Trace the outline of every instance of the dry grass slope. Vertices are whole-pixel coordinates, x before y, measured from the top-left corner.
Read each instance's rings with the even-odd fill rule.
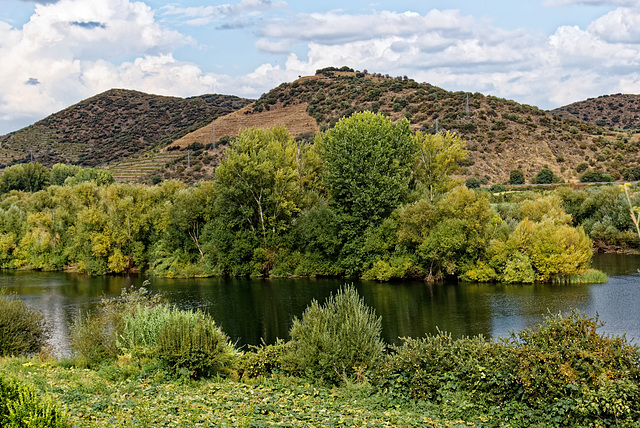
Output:
[[[307,102],[299,104],[276,108],[268,111],[259,112],[252,112],[251,105],[219,118],[214,121],[215,126],[216,140],[226,137],[236,137],[241,130],[254,127],[266,129],[278,126],[285,126],[291,135],[298,136],[318,133],[319,127],[315,120],[307,112]],[[212,128],[210,124],[206,126],[188,134],[172,143],[168,147],[179,147],[184,148],[195,142],[203,144],[208,144],[212,142]]]

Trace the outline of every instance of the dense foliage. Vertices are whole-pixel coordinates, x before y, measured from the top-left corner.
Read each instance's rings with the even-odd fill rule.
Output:
[[[169,372],[195,378],[223,373],[228,369],[236,352],[226,336],[209,315],[198,311],[181,310],[166,304],[160,296],[151,293],[144,287],[138,290],[123,290],[119,299],[104,299],[95,312],[77,316],[72,329],[72,345],[78,362],[93,367],[122,355],[141,360],[155,359],[165,366]]]
[[[406,120],[395,124],[382,115],[362,111],[342,120],[333,128],[317,135],[314,143],[294,140],[284,128],[244,130],[230,145],[213,182],[205,181],[189,187],[179,181],[165,181],[153,186],[114,183],[107,172],[59,164],[45,171],[50,184],[37,191],[24,186],[3,193],[0,200],[0,266],[4,268],[67,269],[98,275],[143,269],[160,276],[350,276],[377,280],[456,277],[474,281],[526,282],[571,280],[589,269],[591,239],[599,245],[640,246],[624,196],[615,186],[578,191],[565,187],[550,193],[517,192],[492,195],[480,189],[468,189],[452,176],[466,156],[465,144],[458,135],[444,131],[438,134],[412,133]],[[0,182],[15,176],[28,173],[14,166],[0,175]],[[514,170],[514,182],[523,178]],[[630,194],[636,205],[640,197]]]
[[[381,320],[370,307],[366,306],[353,286],[347,286],[328,298],[322,306],[315,299],[305,311],[301,319],[294,319],[290,334],[292,339],[285,359],[293,371],[313,378],[333,381],[357,379],[367,368],[376,366],[384,348],[384,344],[381,338]]]
[[[0,357],[6,356],[29,355],[35,354],[41,351],[45,345],[48,334],[44,318],[41,314],[27,307],[24,302],[11,296],[7,296],[2,288],[0,291]]]
[[[41,399],[35,390],[7,379],[2,372],[9,371],[33,383],[44,392],[53,393],[63,402],[74,426],[122,426],[197,425],[269,425],[286,421],[287,426],[298,426],[303,422],[365,426],[405,426],[560,427],[609,426],[636,427],[640,418],[640,349],[622,337],[608,337],[597,332],[602,323],[577,312],[547,316],[541,324],[494,341],[479,337],[456,339],[444,332],[419,338],[404,338],[401,345],[386,347],[380,339],[380,321],[352,287],[347,285],[321,305],[314,301],[291,327],[292,340],[238,352],[229,345],[224,334],[203,314],[172,309],[145,289],[124,292],[120,298],[104,301],[97,313],[89,314],[103,323],[105,328],[92,330],[94,335],[110,336],[106,341],[115,344],[115,351],[95,362],[91,370],[77,370],[88,360],[77,347],[75,357],[58,365],[48,360],[0,359],[0,421],[20,421],[15,427],[65,426],[58,409],[49,398]],[[191,378],[216,376],[216,380],[194,382]],[[78,324],[73,329],[85,329],[87,324]]]
[[[50,397],[42,397],[35,389],[13,379],[7,377],[0,373],[0,426],[4,428],[63,428],[68,427],[67,419],[63,413]]]

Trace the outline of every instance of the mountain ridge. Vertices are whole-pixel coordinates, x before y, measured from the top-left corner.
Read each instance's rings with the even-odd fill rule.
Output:
[[[46,164],[60,161],[88,166],[111,167],[134,157],[145,158],[144,153],[171,154],[164,165],[160,159],[155,171],[129,179],[147,182],[175,178],[190,182],[212,178],[215,166],[224,156],[225,143],[243,128],[285,126],[293,136],[301,140],[309,140],[315,133],[331,128],[340,118],[358,111],[369,110],[386,115],[394,122],[406,117],[415,131],[432,132],[444,130],[454,131],[467,141],[468,156],[461,166],[460,178],[477,177],[486,183],[506,182],[512,169],[521,169],[529,183],[542,168],[547,167],[567,182],[575,182],[586,169],[607,173],[620,179],[627,169],[639,166],[640,135],[583,121],[585,115],[569,116],[558,109],[548,112],[532,106],[480,93],[447,91],[427,83],[419,83],[405,76],[396,77],[352,69],[329,67],[308,76],[284,83],[253,100],[215,94],[186,98],[154,96],[135,91],[114,89],[90,98],[19,131],[0,138],[0,158],[15,163],[26,160],[30,153],[26,141],[38,140],[42,149],[34,151],[34,159]],[[210,145],[213,137],[211,121],[215,124],[217,146],[215,151]],[[78,152],[77,157],[60,155],[70,146]],[[105,134],[106,123],[113,130],[112,135]],[[110,112],[106,118],[100,117],[99,112]],[[171,123],[169,131],[162,126]]]

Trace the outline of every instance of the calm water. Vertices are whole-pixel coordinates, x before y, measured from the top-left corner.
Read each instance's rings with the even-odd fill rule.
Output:
[[[594,267],[605,271],[610,277],[607,284],[577,285],[533,285],[440,284],[430,285],[420,282],[379,283],[371,282],[355,282],[356,287],[368,305],[372,306],[382,318],[383,336],[388,343],[396,343],[399,337],[408,336],[417,337],[440,330],[450,332],[456,337],[481,334],[492,337],[507,336],[509,332],[535,326],[548,313],[568,312],[575,308],[592,317],[599,313],[600,320],[606,322],[602,332],[618,335],[624,334],[636,344],[640,343],[640,269],[640,256],[598,255],[594,260]],[[151,289],[165,294],[171,302],[182,308],[199,308],[210,313],[227,334],[240,345],[274,342],[277,337],[287,339],[293,317],[300,316],[312,299],[322,301],[345,282],[340,280],[283,279],[273,280],[201,279],[184,280],[151,278]],[[43,312],[53,331],[52,343],[58,355],[68,353],[68,324],[79,311],[91,310],[103,296],[118,296],[123,287],[140,286],[145,278],[138,276],[126,276],[91,278],[80,275],[57,273],[0,271],[0,286],[14,292],[30,306]]]

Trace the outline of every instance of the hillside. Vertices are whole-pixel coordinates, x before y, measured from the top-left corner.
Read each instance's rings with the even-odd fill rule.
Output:
[[[363,110],[381,112],[395,121],[407,116],[413,129],[433,133],[435,129],[455,131],[466,140],[469,154],[462,170],[462,178],[475,176],[490,184],[508,181],[510,169],[521,169],[529,182],[545,165],[566,181],[578,181],[580,174],[587,169],[609,173],[619,178],[629,166],[637,166],[640,159],[638,155],[639,137],[605,130],[600,127],[580,121],[563,119],[536,107],[478,93],[450,92],[426,83],[419,83],[406,77],[394,77],[330,68],[317,71],[317,75],[304,77],[293,82],[281,84],[241,110],[216,120],[216,138],[236,136],[240,129],[250,126],[269,127],[275,124],[286,124],[294,137],[304,137],[334,126],[339,118]],[[195,142],[211,141],[211,124],[171,144],[170,149],[184,148]],[[295,121],[287,115],[291,112],[295,112]],[[287,124],[287,120],[296,124],[295,129]]]
[[[562,118],[579,120],[593,125],[605,127],[612,127],[618,129],[628,129],[635,130],[640,129],[640,95],[630,94],[614,94],[591,98],[549,111],[554,115]]]
[[[640,134],[616,131],[599,125],[618,123],[622,127],[630,127],[640,102],[637,96],[617,95],[588,100],[583,104],[601,115],[597,118],[573,105],[565,107],[566,111],[579,111],[578,115],[563,113],[561,108],[548,113],[536,107],[478,93],[451,92],[426,83],[419,83],[405,76],[397,77],[330,67],[274,88],[255,101],[222,95],[207,95],[183,99],[115,89],[85,100],[20,131],[0,138],[0,166],[29,160],[32,149],[34,159],[46,165],[61,162],[109,168],[120,181],[149,182],[174,178],[190,182],[212,178],[215,167],[222,159],[229,139],[235,137],[241,129],[252,127],[267,128],[283,124],[294,137],[309,141],[317,132],[332,128],[340,118],[357,111],[368,110],[385,114],[395,121],[407,116],[413,129],[429,132],[451,129],[467,141],[468,159],[463,162],[460,178],[477,177],[484,183],[506,182],[512,169],[522,169],[528,183],[545,165],[567,182],[576,182],[585,170],[604,172],[620,178],[628,168],[639,166]],[[211,122],[215,118],[216,149],[211,146],[213,136]]]
[[[152,95],[132,90],[112,89],[69,107],[17,132],[0,137],[0,167],[22,162],[31,158],[47,166],[58,162],[78,164],[85,166],[100,166],[138,154],[159,146],[164,146],[211,121],[215,117],[228,114],[248,104],[251,100],[225,95],[206,95],[188,98],[182,98]]]

